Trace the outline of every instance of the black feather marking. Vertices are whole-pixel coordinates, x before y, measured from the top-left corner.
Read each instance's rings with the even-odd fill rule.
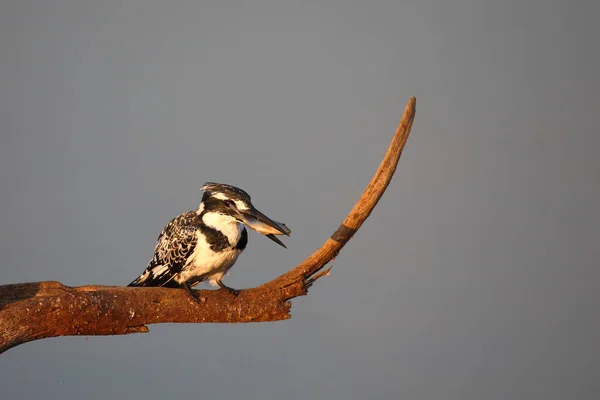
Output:
[[[242,230],[239,241],[238,242],[235,247],[237,249],[241,251],[242,251],[246,248],[248,241],[248,236],[246,228],[244,227]]]
[[[199,227],[201,233],[205,236],[207,243],[209,243],[211,250],[215,252],[219,252],[228,248],[231,246],[226,235],[219,231],[211,227],[204,224],[200,224]]]

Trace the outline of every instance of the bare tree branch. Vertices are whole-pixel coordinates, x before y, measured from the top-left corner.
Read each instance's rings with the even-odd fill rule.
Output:
[[[415,114],[416,101],[414,97],[409,100],[395,135],[376,173],[358,201],[340,226],[324,244],[296,267],[275,279],[258,287],[244,290],[236,297],[222,290],[199,290],[201,304],[192,303],[184,290],[161,288],[94,286],[69,287],[53,281],[16,284],[0,286],[0,353],[23,343],[49,337],[80,335],[114,335],[147,332],[149,324],[170,322],[185,323],[219,322],[223,323],[262,322],[290,319],[291,299],[306,294],[308,289],[315,281],[328,273],[332,266],[322,271],[323,267],[329,263],[352,237],[371,213],[390,182],[411,129]]]

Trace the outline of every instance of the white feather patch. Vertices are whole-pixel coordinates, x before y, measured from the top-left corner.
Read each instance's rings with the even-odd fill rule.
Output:
[[[229,243],[237,243],[240,238],[243,227],[234,217],[214,212],[208,212],[201,218],[206,225],[218,230],[224,234],[228,239]]]
[[[208,281],[213,281],[216,285],[216,281],[221,279],[224,275],[236,262],[241,250],[232,248],[219,252],[215,252],[210,249],[210,245],[205,241],[203,236],[199,232],[198,237],[198,242],[188,262],[175,279],[179,283],[187,281],[195,277],[204,275]]]

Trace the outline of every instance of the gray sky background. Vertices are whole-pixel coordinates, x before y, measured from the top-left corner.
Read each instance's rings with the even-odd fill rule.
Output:
[[[597,118],[600,105],[598,6],[592,2],[463,0],[373,1],[162,1],[12,0],[0,4],[0,224],[1,284],[55,279],[66,284],[125,285],[143,271],[162,226],[179,213],[195,208],[200,200],[199,185],[208,180],[236,184],[250,192],[258,209],[293,228],[288,251],[253,233],[248,248],[225,281],[236,288],[256,286],[288,270],[319,246],[336,228],[368,182],[385,151],[409,97],[417,96],[417,119],[394,180],[373,215],[337,259],[331,276],[318,282],[307,297],[294,301],[292,321],[247,325],[157,325],[148,334],[117,337],[59,338],[25,344],[0,356],[0,386],[5,398],[113,399],[158,399],[191,396],[230,399],[600,399],[599,301],[600,143]]]

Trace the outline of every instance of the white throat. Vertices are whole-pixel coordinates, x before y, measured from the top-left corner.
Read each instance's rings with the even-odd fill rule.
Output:
[[[243,228],[241,223],[231,216],[222,214],[215,212],[208,212],[203,215],[202,220],[206,225],[215,229],[219,231],[225,235],[231,245],[235,245],[239,241],[241,234]]]

